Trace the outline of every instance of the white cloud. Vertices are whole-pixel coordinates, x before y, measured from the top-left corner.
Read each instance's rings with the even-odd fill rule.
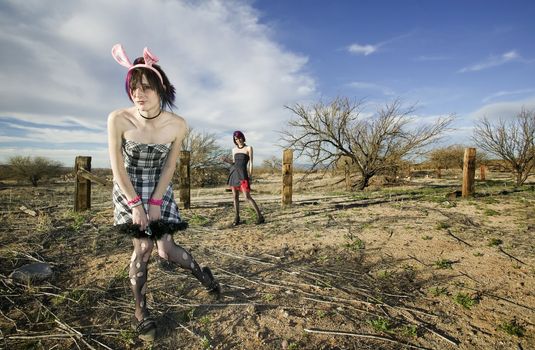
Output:
[[[535,92],[535,89],[518,89],[520,90],[504,91],[500,91],[490,95],[482,99],[482,102],[486,103],[494,99],[506,96],[518,95],[522,94],[526,94]]]
[[[514,50],[512,50],[503,54],[499,56],[492,56],[482,62],[474,64],[474,65],[460,69],[459,72],[463,73],[467,72],[478,71],[494,67],[499,66],[512,61],[516,61],[521,60],[521,56]]]
[[[47,137],[84,142],[91,139],[104,140],[106,117],[111,110],[131,104],[124,93],[123,82],[126,71],[113,60],[110,53],[112,45],[121,42],[132,60],[147,46],[160,58],[160,63],[177,89],[176,112],[187,120],[190,126],[221,135],[225,146],[231,147],[231,138],[224,139],[233,129],[242,129],[255,149],[256,158],[260,159],[279,154],[276,130],[281,130],[290,114],[283,106],[309,98],[316,92],[315,80],[306,73],[307,57],[290,52],[272,40],[271,28],[260,23],[258,15],[248,1],[227,1],[217,0],[197,2],[155,0],[133,4],[126,0],[109,1],[89,0],[66,3],[52,0],[47,2],[36,2],[34,7],[26,6],[24,2],[11,1],[12,19],[0,14],[0,42],[6,55],[0,73],[0,79],[11,82],[0,87],[0,116],[13,117],[32,122],[59,125],[79,124],[102,129],[93,133],[50,130],[31,130],[41,141]]]
[[[377,51],[379,47],[379,45],[369,45],[371,44],[363,45],[358,44],[354,43],[347,47],[348,52],[359,55],[363,55],[366,56],[371,54]]]
[[[522,100],[500,102],[488,104],[471,113],[469,116],[472,120],[477,120],[484,117],[490,120],[503,119],[511,118],[515,116],[524,108],[530,110],[535,110],[535,95],[530,97]]]

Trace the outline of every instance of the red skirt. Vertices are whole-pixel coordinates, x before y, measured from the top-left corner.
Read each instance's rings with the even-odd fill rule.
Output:
[[[249,181],[245,179],[246,180],[241,180],[240,185],[241,186],[230,186],[231,189],[243,192],[250,192],[250,186]]]

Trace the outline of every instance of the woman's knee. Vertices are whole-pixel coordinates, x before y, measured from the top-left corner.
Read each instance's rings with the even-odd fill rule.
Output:
[[[158,255],[162,258],[166,260],[170,259],[169,258],[169,254],[174,245],[174,243],[175,242],[167,240],[164,236],[163,239],[159,241],[158,248]]]
[[[132,257],[132,261],[137,260],[142,260],[143,262],[147,262],[151,254],[154,244],[151,240],[147,239],[139,239],[141,240],[136,240],[134,243],[134,251]]]

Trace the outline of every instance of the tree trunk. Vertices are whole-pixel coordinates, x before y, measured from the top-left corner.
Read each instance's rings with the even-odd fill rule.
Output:
[[[363,190],[367,187],[369,186],[369,182],[373,175],[365,174],[367,175],[362,175],[362,177],[356,184],[357,189],[362,191]]]
[[[516,176],[516,186],[518,186],[518,187],[522,185],[523,184],[525,180],[523,179],[523,175],[521,171],[517,171]]]
[[[37,176],[33,175],[31,177],[30,175],[30,180],[33,186],[36,187],[37,187],[39,178]]]

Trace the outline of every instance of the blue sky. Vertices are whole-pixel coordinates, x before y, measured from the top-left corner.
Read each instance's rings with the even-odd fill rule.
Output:
[[[329,99],[340,96],[366,100],[369,110],[398,98],[408,105],[417,104],[415,118],[424,121],[456,113],[455,129],[444,139],[449,143],[470,144],[471,129],[478,117],[511,118],[523,108],[535,109],[535,23],[535,1],[431,1],[402,0],[352,1],[287,0],[227,1],[181,1],[163,0],[139,1],[115,0],[68,1],[6,0],[0,3],[1,84],[0,89],[0,164],[15,155],[38,155],[52,158],[71,166],[76,155],[92,155],[94,167],[108,167],[106,136],[106,117],[111,110],[130,105],[122,87],[125,71],[111,57],[110,50],[114,43],[122,43],[131,59],[139,56],[146,45],[154,52],[177,89],[177,112],[195,129],[216,134],[222,147],[231,148],[231,134],[236,128],[244,131],[250,144],[254,146],[257,165],[262,159],[281,155],[277,132],[283,129],[292,114],[283,106]]]

